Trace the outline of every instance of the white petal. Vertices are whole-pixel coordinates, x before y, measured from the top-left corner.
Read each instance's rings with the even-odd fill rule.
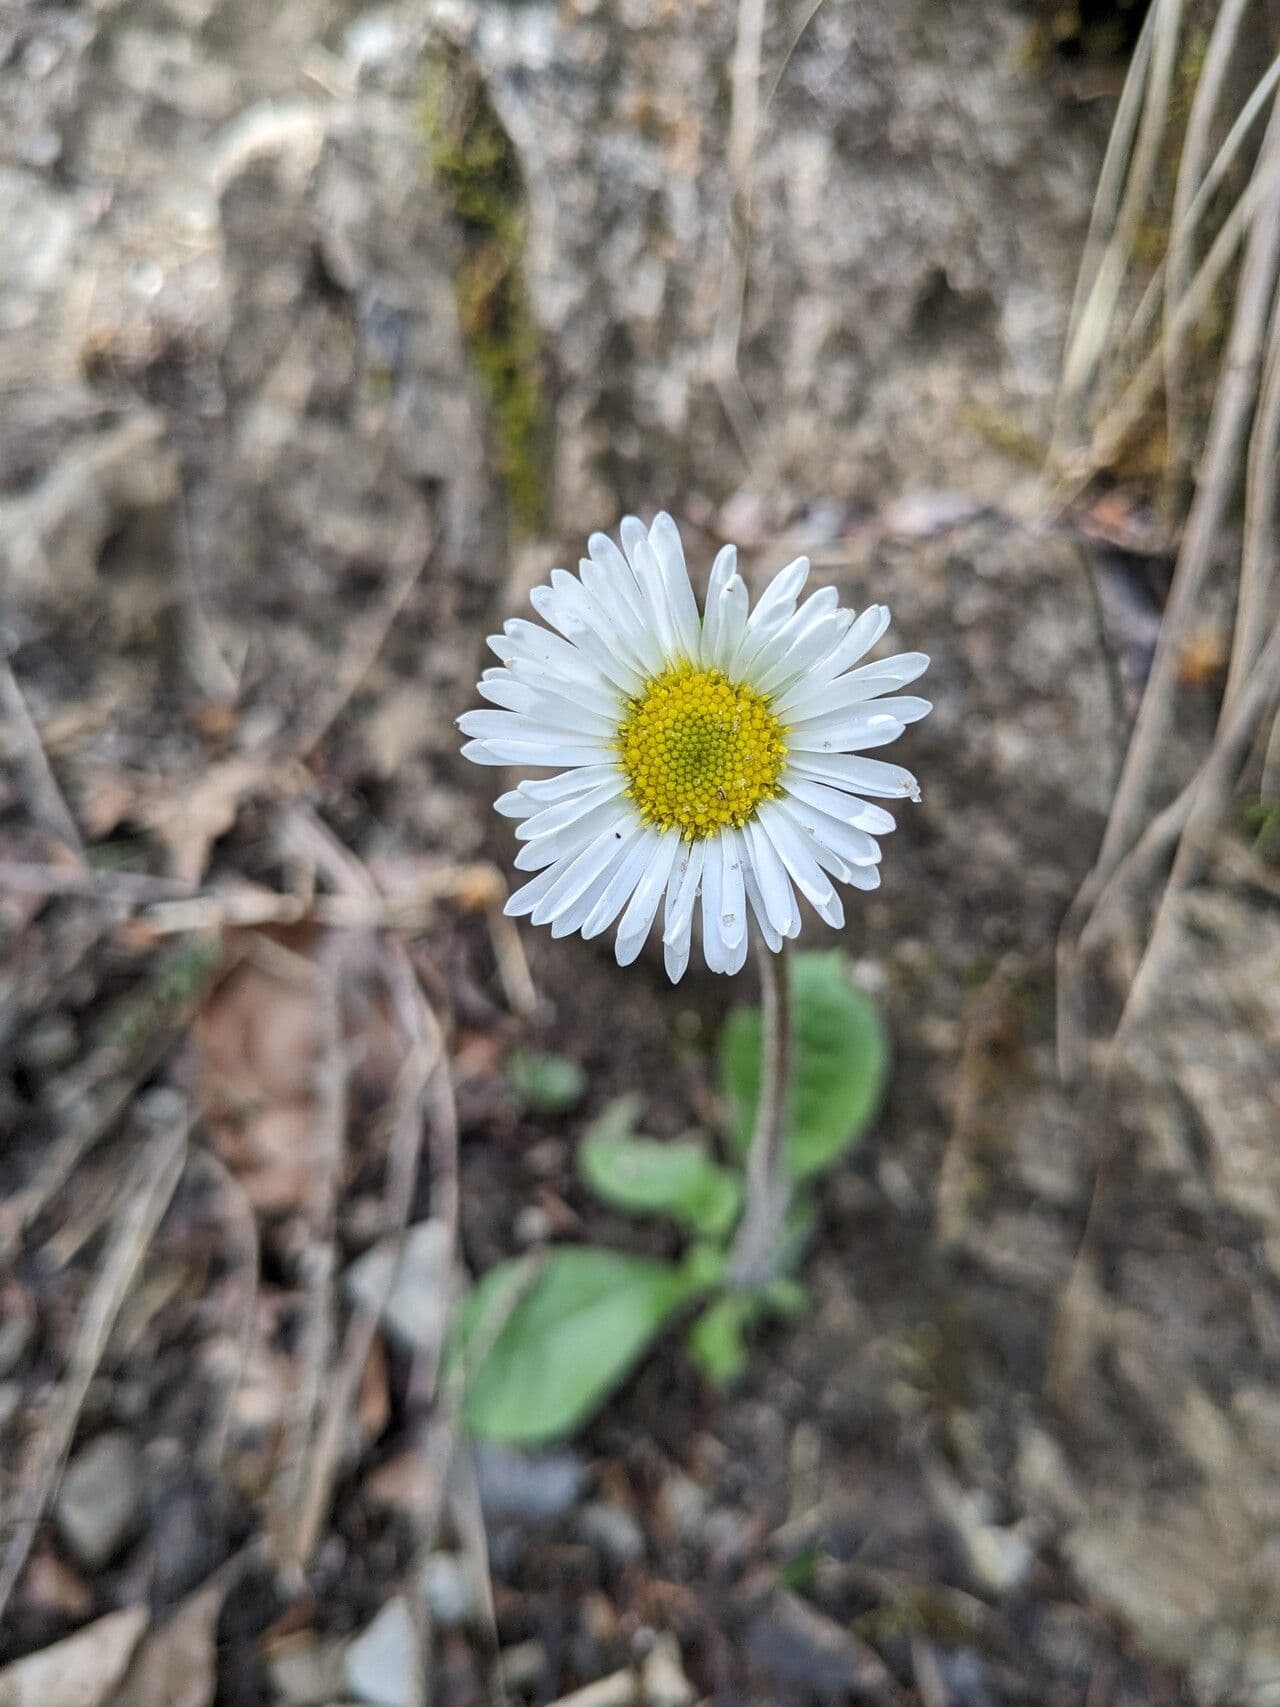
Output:
[[[540,872],[527,883],[510,895],[502,910],[508,915],[518,917],[531,913],[542,900],[562,873],[562,867],[551,866]]]
[[[796,705],[811,692],[818,692],[861,658],[882,636],[890,623],[890,614],[886,606],[871,606],[859,616],[832,652],[816,666],[807,677],[794,684],[781,695],[775,709],[781,716],[792,713]]]
[[[573,577],[558,586],[537,586],[530,593],[530,602],[538,613],[582,654],[595,664],[600,672],[629,696],[638,690],[644,678],[644,669],[631,655],[620,634],[611,632],[607,637],[598,632],[591,619],[594,613],[588,611],[585,591]]]
[[[664,942],[672,942],[688,934],[703,873],[705,858],[705,840],[688,843],[689,850],[687,858],[678,862],[668,885],[666,913],[664,920]]]
[[[723,871],[721,883],[721,928],[726,943],[735,948],[745,938],[747,923],[743,868],[745,854],[738,832],[730,827],[721,832],[720,840]]]
[[[485,671],[477,685],[477,692],[491,703],[510,710],[527,712],[533,699],[533,690],[515,680],[507,670],[495,671]]]
[[[643,826],[637,821],[616,843],[608,860],[575,900],[567,904],[551,923],[552,937],[564,937],[581,929],[603,901],[621,868],[625,865],[636,841],[643,832]]]
[[[538,805],[544,805],[583,793],[610,778],[622,778],[623,774],[616,764],[601,764],[567,771],[557,776],[523,780],[515,791]]]
[[[897,719],[876,709],[866,708],[827,713],[790,726],[787,732],[788,751],[796,753],[835,753],[868,750],[892,743],[902,735],[905,727]]]
[[[536,714],[494,709],[482,709],[466,713],[458,719],[457,726],[464,733],[479,739],[543,740],[574,740],[576,744],[597,742],[603,752],[616,740],[616,724],[585,712],[575,714],[571,708],[561,711],[557,705],[549,703],[548,708]]]
[[[870,701],[869,705],[896,718],[903,725],[913,724],[929,714],[933,708],[931,701],[917,696],[890,696]]]
[[[687,968],[691,945],[693,913],[700,883],[704,853],[704,843],[684,844],[688,851],[677,858],[668,884],[664,922],[664,963],[671,983],[678,983]]]
[[[802,753],[795,756],[791,762],[800,775],[817,782],[831,784],[875,797],[920,799],[919,786],[913,774],[900,766],[855,755],[817,754]]]
[[[592,660],[559,634],[525,618],[512,618],[504,626],[505,636],[511,647],[509,667],[522,660],[587,684],[606,685]]]
[[[744,833],[749,845],[753,872],[769,922],[780,938],[792,937],[799,932],[800,916],[790,878],[772,843],[756,818],[745,826]]]
[[[711,569],[704,609],[705,613],[702,628],[700,651],[700,660],[705,667],[715,665],[717,644],[721,625],[721,601],[723,593],[736,572],[737,552],[734,546],[726,545],[718,552]]]
[[[525,842],[514,859],[515,868],[522,870],[538,870],[549,864],[571,857],[587,845],[601,839],[616,839],[639,820],[634,808],[629,801],[608,800],[558,829]]]
[[[626,786],[626,778],[620,773],[613,773],[594,787],[545,807],[528,818],[516,831],[517,840],[526,840],[553,833],[575,822],[589,812],[619,796]]]
[[[806,677],[833,649],[850,624],[851,618],[848,612],[835,609],[821,612],[794,633],[789,644],[764,674],[756,676],[755,683],[760,692],[778,696],[798,680]]]
[[[615,868],[608,882],[582,926],[582,935],[587,939],[595,937],[608,928],[629,901],[645,873],[651,866],[661,841],[661,832],[652,826],[642,826],[635,840],[628,847],[625,856]]]
[[[743,876],[746,895],[762,937],[772,952],[778,952],[784,939],[770,921],[757,880],[748,840],[744,831],[741,841],[744,849]]]
[[[787,795],[797,798],[842,823],[853,825],[873,835],[891,834],[897,823],[887,811],[828,785],[812,782],[789,767],[783,776],[783,786]]]
[[[590,584],[562,569],[552,570],[550,581],[553,595],[563,601],[566,612],[586,624],[609,650],[622,656],[643,676],[650,673],[654,639],[650,625],[641,617],[635,616],[629,604],[608,587],[608,577],[593,576]]]
[[[703,956],[707,969],[715,973],[723,972],[727,964],[729,948],[723,937],[721,925],[723,867],[718,836],[707,839],[701,893],[702,933]]]
[[[770,582],[760,600],[749,616],[745,634],[733,663],[734,670],[739,673],[745,672],[758,652],[774,634],[778,632],[791,615],[797,598],[809,574],[809,559],[801,556],[779,571]]]
[[[630,965],[638,955],[647,937],[682,843],[676,831],[663,832],[652,862],[641,877],[619,924],[616,945],[616,957],[620,965]]]
[[[654,616],[666,655],[670,661],[690,655],[690,650],[682,631],[679,614],[672,604],[670,592],[655,552],[647,537],[637,542],[631,559],[655,606]],[[695,656],[697,640],[696,634],[692,645]]]
[[[731,576],[720,596],[717,626],[718,630],[715,654],[712,663],[724,672],[729,669],[745,635],[749,611],[749,594],[742,577],[736,574]]]
[[[688,658],[696,661],[700,650],[701,624],[678,530],[671,516],[665,512],[658,512],[649,530],[649,540],[660,567],[675,620],[678,637]]]
[[[575,857],[552,868],[560,875],[534,909],[531,918],[535,925],[549,923],[582,895],[587,888],[612,862],[624,837],[624,829],[619,825],[614,833],[593,842]]]
[[[844,679],[849,684],[858,684],[860,689],[866,688],[866,696],[907,685],[925,673],[930,663],[929,656],[920,652],[907,652],[882,659],[850,671]]]
[[[814,859],[804,837],[787,817],[778,810],[775,802],[766,801],[762,804],[756,821],[774,847],[788,874],[807,900],[820,911],[829,904],[833,891],[829,882]]]
[[[750,680],[761,692],[773,692],[781,682],[789,680],[795,669],[791,655],[797,646],[804,652],[816,629],[820,631],[823,623],[835,620],[838,614],[838,591],[831,586],[816,591],[756,653],[750,668]],[[832,648],[829,641],[813,650],[813,661],[827,654]],[[849,625],[847,620],[841,624],[841,631]]]
[[[777,801],[778,808],[796,825],[798,830],[818,846],[825,846],[850,866],[877,865],[882,857],[878,843],[867,832],[837,821],[793,798]]]
[[[748,932],[744,931],[742,938],[736,945],[731,945],[728,951],[728,956],[724,969],[725,973],[729,975],[735,975],[741,971],[745,963],[749,950]]]
[[[566,741],[517,741],[486,739],[469,741],[461,749],[462,755],[477,763],[523,767],[563,768],[598,765],[607,749],[598,744],[571,745]]]

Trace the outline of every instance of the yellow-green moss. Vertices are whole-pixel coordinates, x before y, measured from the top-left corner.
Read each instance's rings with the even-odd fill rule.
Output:
[[[454,53],[442,53],[429,64],[422,106],[422,126],[431,169],[458,225],[462,243],[455,288],[462,333],[489,403],[495,455],[513,523],[522,533],[535,534],[545,523],[547,515],[547,422],[542,383],[540,340],[527,303],[523,264],[526,229],[523,187],[513,146],[493,110],[481,81]]]

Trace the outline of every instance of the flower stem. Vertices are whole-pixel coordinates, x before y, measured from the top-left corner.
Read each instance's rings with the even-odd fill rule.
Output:
[[[760,1286],[775,1276],[791,1196],[784,1155],[787,1132],[790,1082],[791,1026],[788,943],[784,941],[777,955],[760,942],[757,953],[762,991],[762,1053],[760,1091],[747,1168],[745,1209],[729,1259],[733,1281],[740,1287]]]

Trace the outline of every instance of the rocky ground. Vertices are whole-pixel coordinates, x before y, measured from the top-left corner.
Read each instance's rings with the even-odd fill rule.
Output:
[[[1076,260],[1120,68],[1092,54],[1054,58],[1033,13],[991,0],[766,8],[757,64],[735,7],[594,3],[360,8],[333,0],[103,0],[0,17],[0,545],[5,767],[0,779],[0,1703],[58,1707],[517,1701],[608,1703],[1273,1703],[1279,1700],[1280,1184],[1274,1154],[1279,926],[1274,897],[1225,858],[1183,904],[1168,981],[1122,1064],[1106,1123],[1059,1089],[1053,1062],[1054,933],[1091,859],[1168,582],[1167,550],[1105,511],[1037,521],[1036,478]],[[732,536],[757,576],[801,548],[852,603],[885,600],[906,643],[931,652],[934,711],[903,755],[926,783],[846,944],[890,1019],[897,1065],[882,1121],[823,1201],[809,1316],[765,1336],[739,1389],[715,1394],[666,1348],[577,1443],[545,1456],[457,1451],[434,1387],[455,1194],[462,1257],[473,1272],[574,1229],[633,1246],[644,1236],[589,1204],[571,1166],[581,1122],[619,1091],[646,1086],[654,1131],[714,1120],[708,1052],[729,992],[703,974],[671,992],[649,960],[623,975],[601,949],[514,935],[497,912],[509,849],[487,785],[455,752],[487,628],[590,529],[664,504],[678,514],[695,562]],[[556,1048],[587,1069],[586,1099],[561,1114],[520,1102],[506,1064],[516,1047]],[[442,1027],[461,1142],[455,1168],[448,1103],[420,1077]],[[1214,671],[1187,668],[1181,713],[1189,729],[1212,717]],[[415,1604],[435,1625],[430,1695],[414,1690]],[[403,1244],[405,1272],[388,1300],[377,1265]]]

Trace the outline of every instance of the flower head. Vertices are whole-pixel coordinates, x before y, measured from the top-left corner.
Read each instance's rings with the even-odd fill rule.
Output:
[[[919,799],[915,778],[899,766],[859,755],[890,742],[931,709],[928,701],[896,692],[924,673],[929,659],[917,652],[859,664],[888,628],[889,610],[874,605],[855,617],[827,587],[798,603],[810,566],[802,556],[778,572],[752,610],[730,545],[715,558],[702,615],[698,610],[675,523],[660,513],[649,530],[634,516],[621,523],[622,549],[602,532],[591,536],[578,578],[558,569],[530,600],[550,628],[516,618],[488,641],[502,665],[485,671],[477,689],[495,708],[463,715],[464,754],[478,763],[548,768],[554,776],[522,782],[495,802],[499,813],[519,821],[517,867],[537,874],[511,897],[506,911],[551,926],[553,935],[597,936],[616,924],[616,959],[625,966],[638,956],[660,908],[667,974],[676,982],[685,972],[699,910],[704,959],[713,972],[740,970],[753,927],[773,952],[802,927],[797,893],[830,925],[844,922],[836,882],[869,891],[879,884],[880,836],[895,828],[891,814],[867,797]]]

